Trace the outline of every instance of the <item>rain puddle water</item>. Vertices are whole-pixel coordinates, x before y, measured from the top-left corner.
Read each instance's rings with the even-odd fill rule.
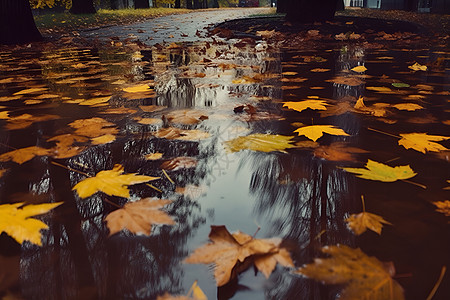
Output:
[[[0,293],[16,293],[26,299],[153,299],[165,293],[186,294],[195,279],[209,299],[333,299],[342,287],[325,285],[292,273],[290,269],[278,266],[268,279],[250,268],[229,285],[217,289],[211,268],[202,264],[187,264],[182,261],[207,240],[211,225],[226,225],[230,231],[241,231],[260,238],[283,237],[297,268],[314,260],[324,245],[344,244],[395,265],[395,278],[405,290],[406,299],[425,299],[438,279],[441,268],[448,263],[450,247],[448,217],[437,211],[433,202],[448,200],[449,151],[422,153],[398,145],[399,133],[426,132],[432,135],[448,135],[448,74],[437,71],[413,71],[407,67],[418,60],[424,63],[439,56],[449,60],[448,54],[426,50],[369,50],[352,45],[334,49],[302,51],[273,49],[263,42],[256,44],[216,42],[174,44],[137,51],[125,51],[121,48],[95,49],[69,49],[41,52],[0,53],[0,126],[0,204],[23,202],[33,204],[64,201],[64,205],[40,217],[50,228],[42,231],[42,247],[25,241],[21,246],[4,233],[0,236]],[[110,236],[104,217],[119,207],[147,196],[174,201],[163,208],[175,221],[174,225],[153,225],[151,235],[135,235],[125,230]],[[78,182],[101,171],[113,169],[115,164],[123,165],[125,173],[136,173],[160,177],[149,184],[130,185],[130,199],[99,192],[82,200],[72,189]],[[383,182],[357,178],[342,167],[363,167],[369,159],[392,166],[409,165],[418,174],[409,181]],[[228,141],[255,133],[290,136],[296,148],[267,152],[245,150],[230,152]],[[361,195],[367,211],[381,216],[393,225],[384,225],[381,235],[369,231],[357,236],[348,229],[344,219],[363,210]],[[348,135],[325,135],[314,142],[293,130],[310,125],[334,125]],[[283,102],[297,102],[303,100],[323,100],[327,110],[304,110],[300,112],[283,106]],[[26,154],[6,155],[13,150],[36,146]],[[448,276],[440,287],[439,297],[448,292]],[[349,70],[363,64],[368,70],[364,74]],[[354,109],[358,98],[363,96],[365,108]],[[402,103],[414,103],[415,110],[394,105]],[[397,88],[391,83],[408,83]]]

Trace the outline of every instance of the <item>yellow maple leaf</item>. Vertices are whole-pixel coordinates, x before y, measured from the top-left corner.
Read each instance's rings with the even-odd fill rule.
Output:
[[[270,152],[275,151],[286,152],[285,150],[289,148],[294,148],[295,146],[291,144],[293,136],[276,135],[266,134],[250,134],[250,135],[239,137],[229,141],[226,141],[225,144],[227,148],[230,152],[237,152],[243,150],[250,150],[264,152]]]
[[[416,71],[425,71],[427,70],[427,66],[423,65],[420,64],[416,62],[417,63],[412,64],[414,65],[408,66],[408,68],[413,70]]]
[[[397,143],[407,149],[413,149],[420,152],[425,153],[428,151],[438,152],[441,151],[450,150],[440,144],[436,143],[436,141],[441,141],[445,140],[450,139],[450,137],[433,135],[428,135],[425,133],[411,133],[407,134],[400,134],[401,138]]]
[[[52,151],[51,149],[47,149],[36,146],[30,146],[32,147],[28,147],[15,150],[5,153],[1,154],[0,157],[0,161],[7,161],[11,160],[19,164],[21,164],[30,160],[36,156],[44,156],[49,155],[53,152]]]
[[[100,145],[110,143],[116,140],[116,136],[110,134],[106,134],[104,135],[92,138],[91,139],[93,145]]]
[[[15,93],[12,95],[20,95],[36,93],[40,92],[45,91],[48,89],[46,88],[28,88],[30,89],[25,89]]]
[[[60,205],[63,202],[40,204],[32,205],[34,204],[26,205],[23,203],[6,204],[0,205],[0,233],[4,232],[9,235],[21,244],[27,240],[34,244],[42,246],[40,229],[47,229],[48,227],[45,223],[31,217],[43,214]]]
[[[110,231],[110,236],[125,229],[134,234],[139,234],[150,235],[152,226],[152,224],[164,224],[171,225],[175,224],[172,218],[165,212],[159,209],[173,201],[170,200],[145,198],[135,202],[131,202],[124,205],[123,208],[118,209],[110,213],[105,219],[107,226]]]
[[[360,65],[361,66],[357,66],[351,69],[352,71],[360,73],[364,72],[368,69],[364,66]]]
[[[126,88],[123,89],[124,92],[131,93],[145,92],[150,91],[150,88],[148,84],[141,84],[143,85],[138,85]]]
[[[162,158],[163,157],[163,153],[155,152],[156,153],[152,153],[145,155],[145,159],[148,160],[158,160]]]
[[[318,139],[323,136],[323,132],[332,135],[350,136],[343,130],[333,125],[310,125],[312,126],[307,126],[299,128],[293,132],[297,132],[299,136],[303,135],[312,140],[315,142]]]
[[[195,280],[187,294],[188,295],[184,295],[174,296],[166,292],[163,296],[158,296],[156,300],[208,300],[207,297],[198,285],[196,280]]]
[[[295,102],[284,102],[283,108],[284,107],[286,107],[300,112],[306,109],[321,110],[327,110],[326,105],[329,105],[323,100],[303,100],[305,101]]]
[[[366,164],[365,168],[342,168],[348,172],[357,174],[357,178],[358,177],[371,180],[376,180],[386,182],[393,182],[397,180],[403,180],[411,178],[417,175],[410,167],[409,165],[392,167],[372,160],[368,160]]]
[[[100,106],[106,106],[108,101],[112,98],[109,96],[106,97],[102,97],[94,98],[87,100],[83,100],[83,101],[79,103],[79,105],[86,106],[95,106],[93,107]]]
[[[339,299],[343,300],[356,299],[381,299],[404,300],[403,288],[393,279],[383,263],[374,257],[368,256],[359,249],[355,249],[344,245],[322,247],[322,252],[331,256],[328,258],[316,258],[313,263],[305,265],[295,272],[313,279],[321,281],[327,284],[346,284],[340,295]]]
[[[382,217],[378,215],[366,212],[365,207],[364,197],[361,196],[363,208],[363,212],[356,214],[352,214],[345,220],[349,229],[353,231],[356,235],[360,235],[368,229],[372,230],[380,235],[382,230],[383,224],[387,224],[392,225],[391,223],[387,221]]]
[[[420,105],[413,103],[399,103],[401,104],[396,104],[391,106],[393,107],[400,110],[414,111],[417,110],[422,109],[424,108]]]
[[[1,112],[0,113],[0,119],[7,119],[11,118],[9,116],[9,111],[3,111]]]
[[[99,191],[103,192],[108,195],[112,195],[127,198],[131,197],[130,196],[127,186],[159,179],[159,177],[154,177],[143,175],[135,175],[137,173],[123,174],[123,166],[116,164],[112,170],[101,171],[94,177],[88,178],[81,181],[74,186],[72,190],[76,190],[80,198],[85,198],[90,196]]]
[[[386,87],[366,87],[367,90],[375,91],[381,93],[393,93],[393,92],[390,88]]]

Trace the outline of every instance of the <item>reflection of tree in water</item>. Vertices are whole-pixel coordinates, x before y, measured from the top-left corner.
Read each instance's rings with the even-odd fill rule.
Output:
[[[40,159],[39,164],[40,173],[49,174],[41,179],[48,181],[47,190],[41,189],[40,193],[48,195],[46,200],[65,201],[55,214],[56,222],[46,221],[50,226],[50,230],[44,233],[44,246],[39,248],[25,244],[22,248],[21,269],[21,287],[24,297],[28,299],[96,299],[153,298],[167,291],[175,293],[182,291],[181,280],[183,274],[179,261],[187,255],[185,247],[186,241],[192,233],[204,220],[199,213],[198,203],[180,197],[166,209],[177,222],[173,227],[155,225],[150,237],[131,235],[123,232],[108,238],[108,231],[103,220],[106,215],[116,208],[103,199],[123,205],[126,201],[122,198],[110,197],[100,193],[83,200],[75,198],[71,188],[84,177],[81,175],[50,164],[47,159]],[[127,173],[136,172],[153,175],[161,171],[151,162],[137,161],[137,158],[149,153],[148,149],[155,148],[160,149],[178,149],[170,154],[198,155],[198,143],[177,141],[181,147],[174,147],[173,141],[151,138],[90,148],[78,156],[70,159],[63,163],[74,169],[86,171],[93,175],[99,171],[112,168],[115,163],[123,164]],[[164,185],[163,195],[148,187],[131,187],[132,193],[142,197],[151,196],[169,196],[173,191],[174,186]],[[184,182],[176,182],[181,185],[191,183],[192,176],[180,175],[177,179],[184,178]],[[133,152],[129,149],[140,149]],[[182,169],[179,173],[187,172]],[[43,185],[38,182],[34,185]],[[200,172],[195,175],[204,174]]]

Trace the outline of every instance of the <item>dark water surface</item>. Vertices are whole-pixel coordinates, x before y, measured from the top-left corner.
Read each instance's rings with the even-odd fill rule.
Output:
[[[52,137],[75,132],[69,124],[77,119],[103,118],[116,128],[115,141],[95,146],[90,138],[67,144],[75,153],[64,158],[55,153],[40,155],[21,164],[4,159],[0,168],[6,170],[0,180],[0,204],[24,202],[31,204],[64,201],[63,205],[39,218],[49,225],[49,230],[42,231],[42,248],[25,241],[21,246],[3,232],[0,237],[0,295],[13,292],[27,299],[153,299],[165,293],[185,294],[195,280],[210,299],[335,299],[340,286],[327,286],[291,273],[289,269],[278,266],[268,279],[251,268],[239,276],[239,281],[217,290],[210,266],[182,263],[193,250],[206,242],[211,225],[226,225],[230,231],[240,230],[251,235],[260,227],[257,238],[283,237],[297,268],[320,255],[320,248],[327,245],[344,244],[395,265],[395,279],[404,287],[406,299],[425,299],[437,281],[442,267],[449,264],[450,242],[448,217],[438,212],[432,202],[448,200],[449,151],[424,153],[398,146],[398,138],[380,132],[393,134],[420,132],[449,137],[449,77],[448,68],[449,54],[427,49],[370,50],[354,45],[307,51],[273,49],[263,42],[252,45],[207,42],[130,51],[122,48],[94,49],[65,49],[61,51],[0,53],[0,113],[7,111],[0,120],[0,154],[31,146],[49,149],[56,147]],[[309,140],[292,132],[300,126],[327,124],[342,128],[349,136],[325,135],[316,142],[326,146],[336,142],[368,151],[346,161],[326,160],[313,153],[318,145],[268,153],[245,150],[234,153],[227,152],[223,142],[253,133],[267,133],[294,136],[295,143]],[[154,225],[150,236],[132,234],[126,231],[110,236],[103,218],[118,206],[147,196],[174,200],[164,209],[176,222],[175,226]],[[162,177],[151,184],[160,191],[143,184],[132,186],[130,199],[99,193],[81,200],[72,189],[78,182],[103,170],[111,170],[115,164],[122,164],[126,172]],[[359,179],[341,167],[363,167],[368,159],[394,166],[409,165],[417,174],[411,181],[427,188],[402,181],[384,182]],[[368,231],[357,237],[348,229],[344,220],[350,215],[362,211],[361,194],[367,211],[381,216],[393,224],[384,226],[381,235]],[[366,105],[410,103],[420,104],[424,109],[410,111],[388,107],[384,116],[359,113],[351,109],[361,95]],[[201,130],[209,133],[209,137],[191,140],[157,137],[154,133],[163,127]],[[300,100],[322,98],[330,104],[327,111],[294,111],[283,107],[283,102]],[[198,164],[166,170],[173,184],[164,175],[160,164],[178,157],[194,157]],[[442,66],[415,73],[407,67],[415,63],[430,64],[438,58]],[[449,299],[450,282],[447,274],[434,299]],[[148,82],[152,90],[145,93],[126,93],[123,88]],[[180,113],[201,117],[195,125],[179,121]],[[333,78],[338,76],[357,77],[359,84],[344,84]],[[349,69],[362,64],[368,69],[361,77]],[[160,160],[146,160],[143,156],[158,152],[164,154]],[[333,108],[348,102],[348,112],[332,112]],[[379,93],[366,87],[389,87],[393,92]],[[395,88],[391,82],[409,83],[410,87]],[[148,112],[148,105],[160,106],[160,110]],[[110,108],[129,108],[114,113]],[[43,89],[19,93],[30,88]],[[448,140],[439,143],[449,148]],[[34,120],[24,125],[22,119]]]

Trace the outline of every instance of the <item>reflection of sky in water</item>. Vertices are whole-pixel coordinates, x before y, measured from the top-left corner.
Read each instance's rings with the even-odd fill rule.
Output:
[[[104,296],[126,295],[144,298],[168,291],[175,293],[186,292],[196,278],[210,299],[215,299],[216,289],[210,266],[186,265],[181,262],[193,249],[206,242],[211,225],[226,225],[230,231],[240,230],[251,235],[261,226],[256,238],[281,237],[286,238],[297,267],[318,255],[320,246],[340,243],[367,248],[373,256],[384,255],[384,260],[394,260],[403,273],[421,271],[407,286],[411,287],[434,271],[415,263],[415,256],[428,255],[430,265],[439,265],[448,246],[444,241],[437,243],[443,224],[427,201],[444,197],[438,182],[450,176],[441,159],[431,156],[418,156],[399,147],[396,141],[366,130],[369,125],[391,133],[396,126],[354,112],[323,117],[309,110],[301,113],[282,109],[278,99],[297,101],[316,94],[333,104],[346,101],[352,104],[361,94],[367,98],[367,106],[379,101],[390,103],[403,101],[406,94],[380,95],[367,93],[363,86],[382,85],[376,77],[360,77],[363,82],[360,86],[323,82],[335,76],[345,76],[354,65],[365,64],[373,75],[381,76],[387,72],[386,62],[378,63],[375,58],[388,53],[364,51],[359,47],[348,47],[320,54],[326,61],[305,63],[299,57],[310,59],[318,53],[290,51],[283,54],[252,50],[253,46],[242,48],[198,43],[186,45],[183,49],[156,48],[132,54],[118,52],[70,50],[65,53],[42,53],[42,58],[30,66],[17,69],[19,76],[28,76],[26,83],[19,80],[4,84],[3,97],[34,84],[45,86],[56,97],[42,98],[45,105],[25,106],[27,113],[44,112],[60,115],[61,119],[41,122],[22,130],[2,130],[0,138],[2,153],[9,151],[9,147],[23,147],[36,144],[48,146],[47,139],[68,129],[67,124],[77,118],[91,118],[105,107],[83,107],[74,103],[73,99],[96,97],[113,91],[109,106],[135,108],[135,114],[101,115],[120,129],[117,141],[106,145],[90,146],[79,155],[63,162],[71,167],[95,174],[120,162],[130,172],[161,176],[162,180],[152,183],[162,190],[161,194],[149,188],[131,188],[134,199],[149,196],[169,197],[175,201],[166,210],[179,222],[173,226],[156,226],[151,237],[137,237],[123,233],[109,238],[102,218],[116,207],[104,202],[100,193],[86,200],[74,199],[70,188],[84,177],[50,164],[50,158],[40,157],[22,165],[1,164],[10,169],[0,182],[0,199],[2,203],[18,199],[17,193],[33,193],[57,201],[61,199],[72,203],[62,214],[64,219],[53,222],[47,217],[51,229],[44,234],[46,246],[38,250],[28,245],[22,246],[22,281],[24,295],[75,294],[78,287],[95,288]],[[373,151],[369,155],[358,157],[358,163],[329,162],[313,156],[311,149],[292,149],[285,153],[259,153],[246,150],[233,154],[225,152],[223,142],[254,132],[293,135],[293,122],[318,124],[322,122],[339,126],[352,136],[343,138],[326,135],[318,141],[324,144],[345,140],[350,145]],[[269,280],[249,269],[239,277],[239,283],[251,289],[238,291],[232,299],[282,299],[326,297],[336,291],[294,276],[279,266]],[[412,162],[419,173],[416,180],[432,187],[426,191],[418,191],[403,182],[389,184],[363,181],[343,171],[340,167],[364,163],[368,157],[405,164]],[[356,238],[349,232],[343,220],[351,213],[361,212],[360,195],[365,194],[367,210],[382,215],[396,226],[386,227],[380,237],[369,234]],[[159,163],[142,160],[142,155],[162,151],[165,159],[181,156],[196,157],[199,162],[197,167],[168,172],[178,185],[189,188],[184,196],[173,193],[174,186],[164,179]],[[154,138],[151,132],[168,125],[186,129],[204,129],[213,136],[200,142],[191,142]],[[178,108],[187,109],[203,109],[209,118],[196,125],[164,124],[162,118]],[[125,86],[153,79],[156,94],[145,98],[127,98],[120,90]],[[259,110],[284,116],[287,120],[262,120],[250,121],[246,113],[233,113],[234,107],[250,103]],[[433,125],[408,123],[408,113],[397,111],[401,131],[428,130],[443,134],[445,126],[437,122]],[[421,82],[447,80],[434,76],[428,79],[419,74],[393,73],[391,78],[417,84]],[[434,94],[420,93],[420,89],[406,92],[422,94],[425,107],[434,101],[442,106],[444,86],[436,84]],[[279,82],[284,69],[310,79],[297,88],[297,83]],[[41,95],[32,95],[1,103],[19,115],[18,106]],[[431,113],[438,120],[445,120],[445,110],[410,113],[418,118]],[[161,111],[152,112],[139,111],[139,104],[169,106]],[[147,126],[137,123],[135,117],[160,118],[160,123]],[[417,53],[409,53],[409,57],[400,57],[396,63],[406,65]],[[310,69],[328,67],[330,72],[312,74]],[[19,65],[20,56],[8,61],[8,65]],[[409,241],[416,246],[410,257],[401,254],[410,252]],[[274,101],[255,101],[253,96],[263,96]],[[401,56],[399,51],[390,51],[388,55]],[[232,81],[245,79],[256,81],[249,83]],[[295,67],[282,67],[282,61]],[[122,206],[124,199],[113,199]],[[8,71],[4,77],[17,76]],[[317,86],[325,88],[314,90],[308,88]],[[434,246],[426,250],[427,241]],[[411,234],[408,224],[416,230]],[[269,75],[257,80],[260,74]],[[61,280],[53,284],[51,279]]]

